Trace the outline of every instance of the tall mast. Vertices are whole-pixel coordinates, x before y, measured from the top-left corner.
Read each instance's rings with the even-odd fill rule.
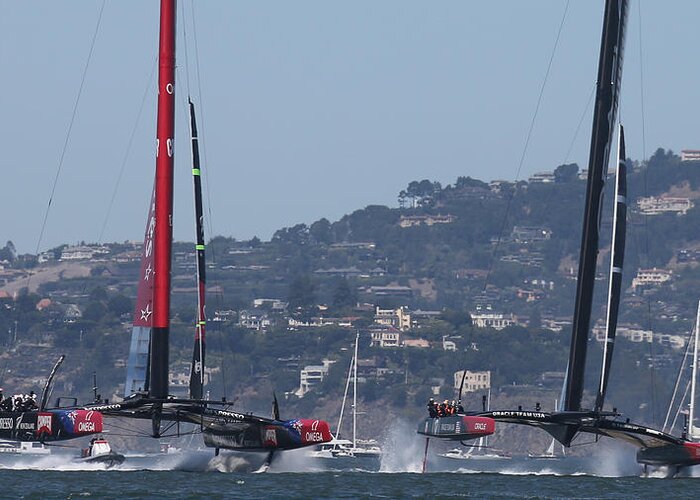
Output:
[[[189,100],[192,150],[192,159],[193,165],[192,169],[194,189],[196,228],[196,245],[198,289],[198,305],[195,329],[195,337],[189,387],[190,391],[190,397],[194,399],[201,399],[203,395],[205,358],[205,327],[206,317],[205,313],[206,273],[204,227],[204,220],[202,203],[201,172],[195,111],[193,103]]]
[[[586,201],[578,273],[576,298],[569,360],[566,380],[567,384],[565,396],[564,409],[568,411],[577,411],[581,409],[588,339],[598,251],[599,227],[604,184],[606,180],[612,133],[615,123],[622,69],[625,28],[627,13],[627,0],[606,0],[598,70],[596,98],[589,159]]]
[[[161,0],[160,11],[158,94],[155,202],[156,215],[154,259],[155,273],[154,286],[153,329],[151,339],[150,396],[156,398],[166,398],[168,394],[168,384],[170,303],[172,236],[173,183],[174,145],[175,57],[176,0]]]
[[[340,439],[341,437],[341,428],[344,414],[344,410],[345,406],[351,378],[355,359],[354,356],[352,356],[348,371],[344,393],[339,418],[336,434],[335,438]]]
[[[356,442],[356,427],[357,405],[357,375],[358,355],[359,331],[356,335],[356,338],[354,354],[353,377],[353,449],[357,449]]]
[[[603,349],[603,360],[598,393],[595,405],[595,410],[600,412],[603,408],[607,386],[609,380],[615,339],[622,285],[622,274],[624,259],[626,232],[626,160],[624,130],[621,124],[619,128],[618,153],[618,167],[616,176],[615,203],[613,217],[613,231],[611,245],[611,253],[605,341]]]
[[[694,341],[693,362],[691,384],[691,389],[689,410],[688,429],[688,435],[689,439],[693,440],[696,438],[695,433],[695,427],[694,423],[695,413],[696,382],[698,365],[698,343],[700,334],[698,333],[700,328],[700,302],[699,304],[696,319],[695,334]]]

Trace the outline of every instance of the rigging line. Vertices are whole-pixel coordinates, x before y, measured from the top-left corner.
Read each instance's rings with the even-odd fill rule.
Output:
[[[206,125],[204,110],[204,101],[202,95],[201,75],[196,24],[196,18],[195,14],[194,1],[191,1],[191,16],[193,28],[194,56],[196,80],[200,111],[201,121],[200,134],[203,138],[200,142],[204,164],[208,167],[207,150],[205,136],[203,130]],[[205,184],[207,195],[207,208],[208,216],[205,222],[208,227],[208,233],[210,236],[210,245],[213,234],[213,218],[211,208],[210,184],[208,180],[208,176],[205,176]],[[216,258],[214,245],[211,245],[211,262],[215,264]]]
[[[689,337],[676,379],[672,396],[670,401],[665,419],[662,427],[662,431],[666,433],[666,430],[672,409],[675,401],[682,376],[688,357],[690,351],[691,341],[695,332],[695,326],[693,326]],[[683,400],[681,400],[680,405],[682,405]],[[671,425],[671,430],[673,427]]]
[[[685,390],[676,412],[673,420],[669,429],[669,433],[675,428],[679,416],[683,410],[683,403],[686,399],[690,390],[691,380],[688,380],[686,384]]]
[[[98,244],[102,242],[104,235],[121,182],[131,151],[133,143],[143,112],[150,89],[151,90],[158,58],[155,56],[151,71],[147,85],[144,91],[134,125],[132,129],[121,165],[118,176],[108,207],[98,238]]]
[[[106,0],[103,0],[98,16],[98,18],[92,38],[89,53],[84,67],[78,92],[73,108],[72,114],[60,156],[59,162],[46,209],[44,213],[40,234],[36,246],[35,255],[38,255],[40,246],[44,235],[49,213],[60,175],[71,135],[71,133],[75,120],[79,103],[81,98],[88,70],[94,50],[95,45],[101,22],[102,17],[106,2]]]
[[[184,2],[181,2],[181,13],[183,21],[181,24],[183,33],[184,44],[185,64],[185,73],[187,94],[189,97],[190,93],[190,83],[189,68],[188,45],[187,30],[186,25],[187,25],[184,6]]]
[[[517,183],[523,165],[539,111],[548,79],[551,69],[567,14],[569,8],[570,0],[567,0],[557,33],[554,44],[543,80],[540,89],[535,109],[528,130],[524,146],[520,158],[516,172],[515,180],[516,186],[508,197],[506,208],[501,225],[497,242],[492,253],[484,283],[483,290],[486,289],[490,275],[493,269],[494,261],[500,246],[514,196],[517,191]]]
[[[594,96],[595,95],[596,83],[594,82],[591,89],[586,105],[581,115],[576,128],[573,136],[566,153],[563,163],[564,165],[569,159],[579,132],[587,114]]]
[[[642,147],[643,153],[642,158],[646,160],[645,125],[644,92],[643,51],[643,39],[642,34],[643,28],[641,6],[641,0],[637,2],[638,8],[639,57],[640,61],[640,96],[642,127]],[[649,330],[652,332],[652,338],[649,344],[650,370],[651,399],[652,413],[652,422],[656,423],[656,402],[657,396],[656,392],[655,373],[653,326],[653,321],[651,307],[651,296],[647,296],[647,322]],[[645,256],[648,264],[650,259],[648,215],[644,215],[644,246]],[[648,183],[647,168],[645,168],[643,178],[644,192],[644,196],[648,198]]]

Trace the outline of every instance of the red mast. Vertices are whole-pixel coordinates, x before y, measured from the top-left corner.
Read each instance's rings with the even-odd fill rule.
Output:
[[[160,13],[159,65],[158,88],[157,137],[155,203],[156,217],[154,259],[155,272],[153,316],[153,328],[151,340],[150,395],[155,398],[164,398],[168,396],[169,324],[171,273],[173,186],[174,142],[175,64],[176,0],[161,0]]]

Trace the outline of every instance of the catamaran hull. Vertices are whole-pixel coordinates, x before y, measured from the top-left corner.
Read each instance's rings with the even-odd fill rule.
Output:
[[[83,410],[53,409],[55,410],[21,412],[17,411],[0,412],[0,439],[4,439],[20,441],[52,441],[67,440],[103,432],[103,417],[101,413],[90,410]]]
[[[453,416],[436,418],[426,418],[418,427],[417,432],[428,437],[456,440],[469,440],[476,439],[490,435],[495,432],[495,423],[494,419],[488,417],[467,415],[457,415]]]
[[[120,465],[124,462],[125,456],[121,454],[114,452],[107,453],[90,457],[80,458],[75,459],[78,463],[104,464],[108,468]]]
[[[687,442],[682,444],[670,444],[662,447],[646,448],[641,448],[637,453],[637,462],[644,465],[663,466],[674,466],[678,467],[687,466],[691,466],[700,464],[700,443]]]
[[[205,445],[209,447],[242,451],[263,451],[288,450],[327,443],[332,440],[329,424],[323,420],[296,419],[288,421],[279,421],[271,423],[245,422],[232,422],[212,424],[204,429],[202,433]]]

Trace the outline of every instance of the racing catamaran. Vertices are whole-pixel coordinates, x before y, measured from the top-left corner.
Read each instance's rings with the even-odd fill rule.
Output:
[[[204,240],[201,201],[200,166],[194,106],[190,104],[193,153],[193,170],[197,224],[198,308],[189,398],[175,398],[169,394],[169,341],[173,200],[174,129],[175,103],[175,54],[176,0],[160,0],[160,26],[155,188],[150,205],[143,250],[124,401],[112,404],[90,405],[87,409],[101,411],[106,415],[151,420],[152,437],[160,437],[175,427],[179,435],[179,423],[191,423],[199,426],[206,446],[218,449],[268,451],[267,465],[272,460],[274,451],[292,449],[328,442],[331,438],[328,422],[316,419],[301,419],[281,420],[277,404],[272,419],[232,410],[229,403],[203,399],[204,347]]]
[[[502,410],[483,413],[498,421],[535,426],[544,429],[567,448],[580,432],[622,440],[640,448],[637,458],[640,463],[658,463],[670,453],[678,457],[700,456],[700,446],[664,432],[618,419],[619,415],[616,410],[604,411],[605,395],[609,378],[619,303],[625,238],[626,170],[624,131],[620,128],[613,236],[606,336],[601,374],[594,409],[587,409],[582,406],[586,356],[595,279],[603,192],[619,97],[628,4],[627,0],[606,0],[599,63],[589,162],[585,212],[580,253],[573,327],[562,410],[549,413],[544,411]]]
[[[61,355],[47,379],[38,405],[29,397],[29,402],[12,400],[15,398],[4,399],[0,404],[0,440],[44,443],[54,441],[68,440],[93,434],[101,433],[103,429],[103,415],[97,411],[75,408],[76,407],[52,408],[48,406],[52,390],[53,379],[65,356]],[[71,398],[74,404],[75,399]]]

